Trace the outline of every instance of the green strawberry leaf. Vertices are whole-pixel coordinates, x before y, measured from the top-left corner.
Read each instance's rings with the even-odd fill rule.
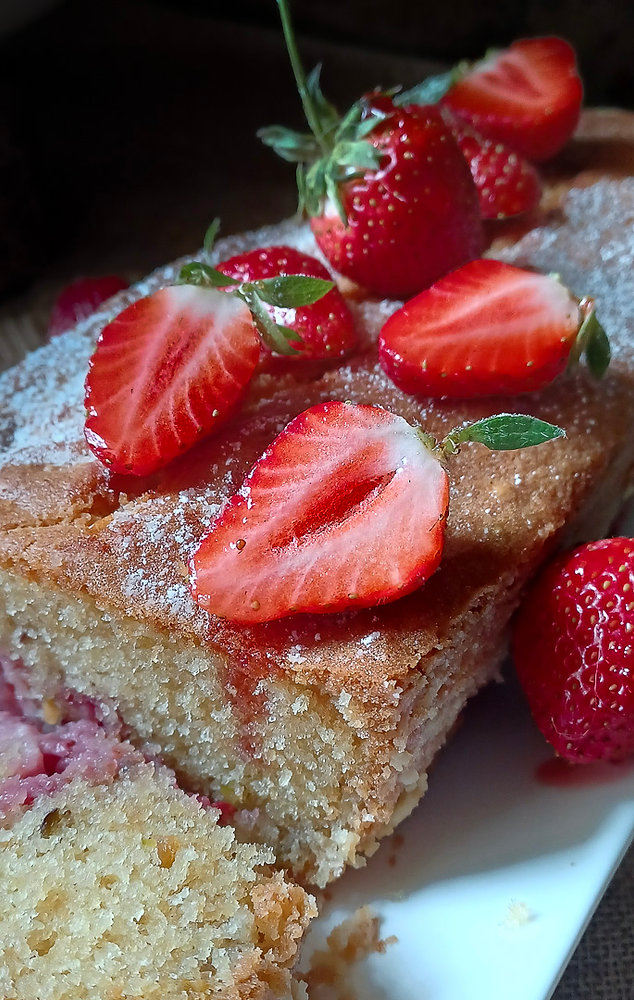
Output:
[[[415,86],[396,95],[393,99],[393,103],[398,106],[435,104],[447,93],[459,77],[457,67],[446,72],[430,76]]]
[[[363,170],[376,170],[380,163],[381,158],[379,152],[369,143],[365,141],[339,143],[333,151],[332,159],[338,166],[345,167],[354,167]]]
[[[335,143],[353,140],[359,137],[357,131],[361,123],[364,112],[364,108],[361,102],[357,101],[350,108],[341,120],[335,134]]]
[[[579,303],[579,308],[583,319],[571,354],[569,363],[573,365],[584,355],[591,374],[598,379],[602,377],[609,366],[611,355],[609,340],[605,331],[596,316],[594,299],[585,296]]]
[[[334,281],[301,275],[280,275],[275,277],[261,280],[250,283],[248,287],[254,289],[260,299],[272,306],[287,308],[296,308],[312,304],[320,299],[334,287]]]
[[[205,233],[203,243],[203,247],[206,253],[211,253],[216,238],[220,228],[220,218],[215,218],[208,227]]]
[[[603,377],[610,363],[611,357],[610,343],[607,335],[604,329],[594,316],[594,322],[595,328],[592,335],[589,339],[585,351],[585,356],[588,367],[592,375],[597,378]]]
[[[325,138],[336,130],[339,124],[340,118],[338,111],[325,97],[321,89],[320,79],[322,64],[318,64],[306,75],[306,90],[310,100],[311,99]]]
[[[478,442],[493,450],[514,450],[538,445],[550,440],[565,437],[565,432],[562,428],[529,415],[521,414],[497,414],[461,428],[455,428],[441,443],[440,447],[445,456],[458,452],[461,444],[467,442]]]
[[[336,164],[330,161],[326,168],[324,176],[327,196],[332,201],[336,208],[343,225],[347,226],[348,218],[340,194],[338,180],[339,182],[339,170]]]
[[[292,345],[290,341],[301,342],[301,338],[297,333],[284,326],[276,324],[254,286],[246,283],[237,293],[245,302],[249,308],[256,327],[264,343],[274,352],[285,355],[295,355],[299,353]]]
[[[316,139],[310,133],[301,133],[283,126],[274,125],[261,128],[257,131],[257,135],[263,143],[274,150],[280,157],[288,162],[312,162],[320,156],[322,151],[320,146]]]
[[[178,283],[195,285],[203,287],[212,287],[219,288],[241,284],[236,279],[229,277],[212,267],[201,262],[193,261],[183,266],[179,272]]]

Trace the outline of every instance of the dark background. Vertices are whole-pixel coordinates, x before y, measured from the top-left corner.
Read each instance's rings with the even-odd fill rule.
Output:
[[[261,224],[293,211],[295,203],[292,170],[259,145],[254,134],[259,125],[279,121],[301,126],[301,111],[281,42],[274,0],[243,0],[229,4],[156,0],[67,1],[55,4],[39,17],[0,39],[0,305],[34,290],[50,298],[55,287],[79,274],[118,270],[131,277],[197,246],[209,220],[220,214],[225,232]],[[626,2],[546,0],[521,3],[463,0],[425,5],[401,0],[294,0],[293,9],[305,59],[309,65],[323,57],[325,88],[336,102],[350,102],[365,88],[378,84],[410,83],[463,57],[478,58],[490,45],[504,45],[521,35],[558,32],[576,44],[589,103],[634,106],[634,4]]]

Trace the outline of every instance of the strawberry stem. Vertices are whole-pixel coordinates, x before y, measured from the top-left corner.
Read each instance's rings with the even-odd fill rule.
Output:
[[[309,126],[324,154],[329,152],[317,110],[315,106],[308,86],[305,72],[299,56],[293,29],[286,0],[277,0],[286,45],[296,83],[302,103],[306,119]]]

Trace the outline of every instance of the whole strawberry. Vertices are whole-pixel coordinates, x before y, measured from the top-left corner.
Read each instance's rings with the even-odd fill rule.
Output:
[[[441,114],[436,107],[399,108],[388,102],[367,100],[362,122],[381,116],[367,137],[366,145],[376,152],[376,166],[362,171],[350,180],[342,179],[338,185],[338,203],[332,200],[320,200],[320,210],[311,217],[310,224],[318,245],[335,269],[375,294],[384,297],[405,298],[424,288],[460,264],[480,255],[483,245],[478,196],[469,168]]]
[[[73,327],[82,320],[93,314],[101,304],[117,293],[129,287],[129,283],[123,278],[113,275],[99,277],[81,278],[76,280],[64,288],[59,294],[52,308],[47,331],[49,337],[54,337]]]
[[[275,354],[263,344],[266,354],[267,368],[277,367],[283,358],[286,363],[295,364],[299,360],[323,361],[341,359],[355,348],[358,339],[353,317],[342,295],[337,288],[333,288],[320,299],[304,307],[286,308],[269,305],[268,309],[274,322],[296,332],[302,340],[294,343],[296,352],[293,356]],[[330,281],[331,276],[320,260],[289,246],[270,246],[255,249],[233,257],[217,265],[217,269],[223,274],[242,282],[249,282],[281,276],[302,275]]]
[[[376,296],[400,298],[411,296],[448,271],[483,252],[484,239],[477,194],[470,171],[437,107],[397,107],[388,96],[373,94],[359,100],[343,117],[326,101],[320,89],[318,70],[306,78],[298,57],[285,0],[278,0],[286,41],[311,134],[302,134],[276,126],[259,131],[260,138],[286,160],[297,162],[301,206],[309,216],[317,244],[334,268]]]
[[[558,559],[546,569],[529,594],[517,619],[513,643],[513,653],[518,674],[538,726],[559,755],[571,761],[620,760],[634,753],[634,555],[634,541],[626,538],[611,538],[584,545]]]

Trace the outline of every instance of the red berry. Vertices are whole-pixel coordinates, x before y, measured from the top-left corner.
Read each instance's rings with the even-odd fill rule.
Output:
[[[473,125],[484,136],[502,142],[529,160],[542,161],[554,156],[567,142],[577,125],[583,96],[583,89],[577,70],[574,49],[560,38],[546,37],[520,40],[507,49],[492,54],[459,79],[442,99],[441,103]]]
[[[469,166],[478,192],[480,211],[483,219],[502,219],[522,214],[536,207],[540,200],[541,188],[539,177],[534,167],[520,156],[502,143],[479,136],[476,131],[454,117],[453,134]]]
[[[464,159],[437,107],[396,108],[389,101],[388,111],[365,139],[380,155],[379,168],[363,170],[360,176],[339,185],[339,194],[348,219],[345,227],[333,202],[327,201],[322,212],[311,219],[311,226],[319,247],[335,269],[364,287],[372,294],[384,297],[407,298],[460,264],[481,254],[484,242],[476,189]],[[383,114],[385,102],[375,101]]]
[[[328,613],[391,602],[420,586],[437,568],[441,555],[448,502],[448,478],[444,467],[418,431],[403,419],[379,407],[331,401],[312,407],[293,419],[258,460],[239,491],[227,503],[190,561],[192,594],[197,602],[209,612],[242,623],[270,621],[297,612]]]
[[[271,306],[266,306],[274,322],[294,330],[301,336],[302,342],[292,342],[299,353],[293,356],[284,356],[284,363],[300,359],[321,360],[342,358],[355,348],[358,339],[352,315],[341,293],[335,287],[316,302],[306,306],[291,309]],[[224,274],[244,282],[296,274],[331,280],[331,276],[323,264],[314,257],[287,246],[274,246],[254,250],[236,256],[217,265],[217,269]],[[270,363],[282,361],[280,355],[274,355],[264,346]]]
[[[117,472],[145,475],[155,471],[219,426],[233,412],[253,375],[260,353],[260,342],[249,309],[239,298],[214,289],[183,285],[165,288],[130,305],[103,329],[90,364],[86,384],[86,441],[100,460]]]
[[[634,541],[624,538],[613,538],[587,544],[559,558],[546,569],[533,587],[521,609],[515,627],[513,652],[518,674],[538,726],[559,755],[571,761],[620,760],[634,753],[634,566]]]
[[[483,259],[466,264],[408,302],[388,319],[379,335],[379,359],[388,376],[407,393],[465,398],[493,394],[516,394],[538,389],[552,382],[568,365],[584,317],[579,303],[560,282],[553,278],[493,260]],[[597,322],[598,336],[606,337]]]
[[[105,276],[94,278],[81,278],[72,283],[62,290],[54,305],[49,319],[48,332],[48,337],[54,337],[73,327],[82,320],[93,314],[102,303],[117,293],[129,287],[128,282],[123,278],[116,276]]]

